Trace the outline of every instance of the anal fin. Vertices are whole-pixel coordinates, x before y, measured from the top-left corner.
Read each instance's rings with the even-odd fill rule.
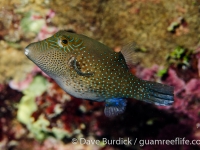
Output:
[[[111,98],[113,99],[109,99],[105,101],[106,103],[105,107],[104,112],[107,117],[113,117],[118,115],[124,112],[126,105],[126,100],[122,98]]]

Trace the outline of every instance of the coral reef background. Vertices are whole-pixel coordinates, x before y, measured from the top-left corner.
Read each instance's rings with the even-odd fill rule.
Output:
[[[0,1],[0,119],[0,149],[5,150],[32,150],[93,149],[107,150],[118,149],[127,149],[148,150],[159,149],[174,150],[181,149],[185,150],[200,149],[200,48],[200,0],[194,0],[123,0],[119,1],[113,0],[98,0],[94,1],[84,0],[61,0],[13,0],[9,1]],[[56,31],[63,29],[86,35],[101,42],[117,51],[124,45],[131,42],[136,42],[140,48],[136,53],[138,60],[138,64],[131,69],[132,73],[143,79],[164,83],[175,87],[175,101],[173,106],[167,107],[156,106],[131,99],[129,99],[126,112],[118,117],[112,119],[104,117],[103,110],[103,103],[97,103],[83,100],[72,97],[59,88],[55,82],[46,75],[30,61],[24,56],[24,49],[29,43],[47,38],[56,32]],[[199,141],[195,144],[161,145],[163,144],[146,144],[142,146],[139,140],[172,140],[178,137],[186,139],[190,141],[195,140]],[[102,142],[103,138],[111,139],[128,138],[133,140],[138,139],[137,143],[130,145],[109,145]],[[90,140],[99,140],[101,144],[72,144],[72,138],[84,138]]]

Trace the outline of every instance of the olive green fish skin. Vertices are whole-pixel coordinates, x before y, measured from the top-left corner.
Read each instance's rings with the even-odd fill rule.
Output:
[[[99,101],[105,101],[109,99],[116,98],[134,98],[152,103],[156,103],[165,105],[169,105],[173,100],[173,88],[157,83],[155,87],[153,82],[145,81],[138,78],[131,74],[127,66],[126,61],[124,57],[121,52],[115,52],[111,49],[103,44],[97,41],[82,35],[71,33],[64,31],[59,31],[51,37],[39,42],[33,43],[27,46],[25,50],[26,56],[31,60],[47,74],[52,78],[58,83],[60,87],[68,93],[76,97],[90,100]],[[154,92],[154,88],[152,90],[151,86],[157,88],[161,90],[158,93]],[[151,94],[155,95],[159,99],[154,99]],[[163,89],[167,91],[162,93],[162,88]]]

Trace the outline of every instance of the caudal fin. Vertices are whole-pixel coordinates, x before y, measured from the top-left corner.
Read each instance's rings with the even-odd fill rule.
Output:
[[[174,100],[174,88],[171,86],[166,85],[154,82],[149,81],[145,81],[146,83],[146,89],[147,95],[145,100],[144,101],[158,105],[168,106],[173,104]]]

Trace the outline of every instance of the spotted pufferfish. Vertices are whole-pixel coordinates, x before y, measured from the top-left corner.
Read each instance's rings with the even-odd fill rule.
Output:
[[[105,101],[104,112],[106,116],[111,117],[118,115],[124,112],[126,105],[126,98],[132,98],[154,104],[159,105],[167,106],[172,104],[174,100],[173,87],[155,82],[142,80],[133,75],[129,70],[128,65],[131,65],[134,61],[135,48],[133,44],[123,47],[120,52],[115,52],[110,48],[99,42],[86,36],[61,30],[52,36],[42,41],[29,44],[25,49],[25,55],[39,67],[44,72],[56,81],[59,86],[66,92],[75,97],[100,102]]]

